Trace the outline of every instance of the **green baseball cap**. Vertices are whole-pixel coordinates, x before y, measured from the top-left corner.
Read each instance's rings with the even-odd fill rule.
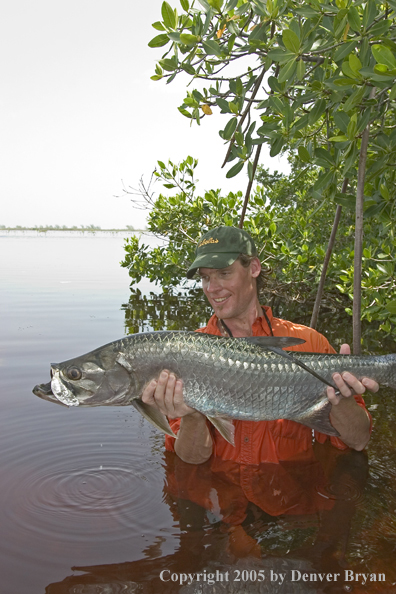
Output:
[[[203,235],[196,249],[195,259],[187,271],[187,278],[191,279],[199,267],[212,268],[220,269],[228,266],[234,263],[241,253],[250,256],[257,256],[257,250],[254,242],[250,235],[245,231],[238,228],[227,226],[219,226]]]

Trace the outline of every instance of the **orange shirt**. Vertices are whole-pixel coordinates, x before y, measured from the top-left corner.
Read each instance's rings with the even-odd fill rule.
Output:
[[[312,443],[312,430],[302,424],[288,420],[280,419],[273,421],[262,421],[258,422],[234,420],[235,430],[235,447],[230,444],[209,424],[213,442],[212,470],[216,471],[216,461],[231,461],[246,466],[269,462],[277,463],[282,460],[301,459],[311,453]],[[291,347],[287,350],[323,353],[336,353],[324,336],[311,328],[273,317],[270,307],[264,307],[270,321],[274,336],[287,336],[301,338],[305,340],[304,344]],[[270,336],[271,332],[264,316],[259,316],[252,326],[253,336]],[[334,446],[340,449],[348,448],[339,438],[314,431],[314,436],[318,442],[323,443],[329,439]],[[207,326],[198,330],[198,332],[221,335],[217,322],[217,318],[214,314],[210,319]],[[167,450],[174,451],[174,438],[165,436],[165,445]],[[180,419],[170,420],[170,424],[175,434],[180,428]],[[356,402],[365,409],[364,399],[360,396],[355,396]],[[246,479],[246,488],[251,479],[250,475]],[[240,481],[244,481],[242,470]]]

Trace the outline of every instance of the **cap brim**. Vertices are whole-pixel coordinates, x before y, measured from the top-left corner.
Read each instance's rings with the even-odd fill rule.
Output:
[[[218,269],[227,267],[234,263],[240,254],[240,252],[232,253],[229,252],[225,253],[211,253],[203,254],[197,257],[191,265],[186,274],[187,278],[191,279],[199,268],[201,267]]]

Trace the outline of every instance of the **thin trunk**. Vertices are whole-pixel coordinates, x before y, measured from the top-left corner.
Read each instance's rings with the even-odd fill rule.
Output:
[[[252,179],[249,181],[246,192],[245,197],[244,203],[240,219],[239,226],[242,230],[245,215],[248,203],[250,196],[252,185],[254,180],[258,162],[261,151],[262,146],[260,143],[257,147],[256,153],[253,165],[252,175]]]
[[[369,136],[369,123],[362,135],[358,172],[356,199],[355,234],[354,257],[354,280],[353,303],[353,354],[358,355],[361,353],[361,286],[362,264],[363,226],[363,209],[364,189],[365,173]],[[370,94],[370,100],[376,95],[374,86]]]
[[[322,297],[325,283],[328,266],[330,261],[334,245],[342,210],[342,206],[337,204],[337,207],[332,229],[324,261],[315,302],[313,309],[310,325],[311,328],[316,328],[320,307]],[[348,185],[348,178],[345,178],[343,182],[341,193],[346,193]]]
[[[249,112],[254,99],[261,85],[266,70],[264,66],[263,69],[257,81],[256,82],[255,87],[246,107],[242,115],[239,123],[236,128],[235,132],[230,140],[228,149],[223,163],[221,167],[223,168],[227,163],[232,147],[234,143],[235,137],[236,132],[240,129],[245,119]]]

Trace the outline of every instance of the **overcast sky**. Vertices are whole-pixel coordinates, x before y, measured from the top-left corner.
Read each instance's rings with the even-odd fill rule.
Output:
[[[0,225],[98,225],[103,228],[145,225],[145,213],[134,210],[128,197],[121,197],[123,184],[136,187],[142,174],[147,181],[158,160],[181,160],[189,154],[199,159],[198,174],[200,190],[221,188],[225,191],[245,188],[247,179],[244,173],[231,180],[225,178],[226,170],[220,168],[226,151],[217,131],[226,124],[225,117],[207,116],[200,127],[191,124],[176,110],[183,100],[188,77],[169,84],[149,80],[162,50],[148,48],[147,42],[158,33],[150,25],[161,18],[161,1],[110,0],[18,0],[3,4],[0,35],[2,92],[0,96],[1,206]],[[264,150],[265,163],[273,169],[282,167],[278,159],[270,159]],[[179,1],[170,3],[180,9]]]

